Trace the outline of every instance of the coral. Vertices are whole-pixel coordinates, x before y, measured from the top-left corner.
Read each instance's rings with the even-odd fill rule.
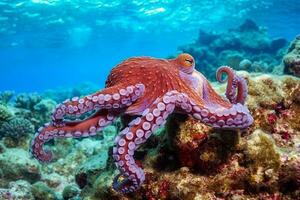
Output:
[[[170,185],[170,181],[167,179],[162,179],[150,173],[147,174],[148,177],[145,184],[146,185],[143,189],[144,197],[142,197],[148,200],[154,200],[158,199],[165,200],[170,199],[170,191],[169,193]]]
[[[300,193],[300,157],[288,160],[284,162],[280,169],[279,176],[279,182],[280,190],[285,193],[292,192],[296,190],[299,190]]]
[[[79,96],[78,97],[87,95],[93,93],[97,91],[98,87],[96,84],[88,82],[86,82],[75,86],[76,87],[70,88],[58,88],[55,90],[48,90],[44,92],[43,97],[46,98],[54,100],[56,102],[61,102],[67,99],[70,99],[75,96]]]
[[[280,165],[280,155],[275,145],[273,138],[269,135],[258,129],[252,134],[247,142],[247,151],[246,153],[249,164],[249,169],[250,173],[248,179],[249,188],[247,190],[254,192],[262,191],[266,190],[269,191],[273,191],[277,184],[277,173],[279,169]]]
[[[9,183],[8,188],[0,188],[0,199],[3,200],[34,200],[34,198],[31,193],[31,185],[27,181],[21,180],[17,180],[19,181],[11,182]]]
[[[99,199],[111,199],[115,200],[122,199],[122,195],[121,195],[117,193],[112,190],[111,185],[113,181],[113,177],[117,174],[111,170],[107,170],[99,174],[99,175],[95,180],[95,181],[90,189],[86,188],[81,194],[84,196],[92,196],[94,200]]]
[[[277,145],[284,146],[292,145],[294,138],[300,130],[300,120],[297,116],[300,111],[300,103],[299,99],[300,93],[300,79],[289,76],[264,75],[256,74],[251,74],[244,73],[244,75],[248,81],[249,89],[249,95],[247,101],[248,106],[251,112],[253,113],[255,121],[255,127],[273,134]]]
[[[108,155],[102,152],[97,155],[95,155],[89,158],[85,163],[80,166],[78,166],[75,177],[76,181],[80,188],[84,188],[86,185],[90,185],[94,182],[97,177],[97,173],[99,175],[106,167],[106,161],[108,157]]]
[[[28,94],[26,93],[22,93],[24,94],[19,94],[16,96],[15,103],[15,107],[30,110],[34,110],[34,106],[39,103],[42,99],[42,98],[39,94],[35,93]]]
[[[33,184],[31,189],[32,195],[33,195],[35,200],[59,200],[57,196],[54,191],[45,184],[46,183],[40,182],[35,182],[37,183]]]
[[[278,151],[276,150],[274,141],[271,136],[267,134],[260,130],[256,130],[250,137],[247,143],[248,146],[247,151],[248,149],[247,154],[249,157],[253,162],[251,166],[255,169],[261,167],[265,169],[271,169],[278,170],[280,165],[280,155]]]
[[[283,49],[286,49],[288,44],[287,40],[280,38],[270,39],[264,28],[257,26],[252,20],[247,20],[237,28],[222,32],[207,32],[200,30],[198,38],[195,42],[179,47],[179,51],[186,52],[194,56],[196,61],[196,68],[200,71],[207,77],[212,80],[216,80],[213,73],[219,66],[228,65],[237,70],[246,70],[250,72],[271,72],[273,71],[281,73],[280,61],[282,58],[284,53]],[[246,66],[245,59],[249,61]]]
[[[300,77],[300,35],[295,38],[295,39],[290,45],[286,55],[284,57],[282,61],[282,63],[284,67],[284,72],[288,74],[291,74],[295,76]]]
[[[30,135],[34,133],[34,127],[29,120],[28,120],[21,118],[14,118],[4,123],[3,123],[0,128],[0,136],[3,137],[9,137],[17,139],[21,138],[21,137]]]
[[[10,120],[13,116],[13,114],[7,106],[0,104],[0,127],[2,123]]]
[[[232,131],[219,131],[214,129],[191,118],[183,118],[179,115],[180,116],[174,116],[166,125],[166,131],[168,135],[168,140],[171,141],[172,145],[171,149],[174,149],[172,154],[175,154],[172,156],[179,160],[179,167],[188,167],[199,173],[211,174],[217,172],[220,168],[227,160],[234,151],[239,140],[238,132]],[[166,157],[170,156],[170,152],[166,151],[168,152]]]
[[[80,191],[76,185],[67,185],[64,189],[62,195],[64,200],[76,199],[75,198],[75,197],[79,197]]]
[[[14,181],[22,179],[22,180],[26,180],[31,183],[41,179],[41,175],[40,166],[37,162],[30,159],[30,156],[28,152],[24,150],[16,148],[8,148],[4,153],[0,154],[0,169],[2,170],[2,174],[3,174],[1,178],[2,179],[1,184],[4,184],[11,181]]]
[[[2,154],[6,149],[5,145],[1,143],[0,144],[0,154]]]
[[[10,100],[11,100],[14,95],[14,92],[12,91],[3,91],[5,92],[0,92],[0,104],[8,104]]]
[[[43,99],[42,96],[36,93],[32,93],[28,94],[23,93],[16,96],[14,103],[16,108],[20,108],[15,112],[16,116],[22,117],[27,119],[31,121],[36,127],[42,126],[42,124],[44,124],[48,121],[49,121],[51,113],[54,109],[56,105],[56,102],[51,99],[47,98]]]
[[[42,99],[41,101],[34,105],[32,112],[33,116],[32,116],[36,122],[35,124],[37,127],[49,120],[49,116],[50,116],[52,111],[54,110],[56,106],[56,102],[50,99]]]

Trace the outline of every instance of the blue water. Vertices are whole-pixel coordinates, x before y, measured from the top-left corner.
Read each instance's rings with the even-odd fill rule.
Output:
[[[149,56],[164,57],[176,54],[178,46],[193,41],[197,37],[199,29],[219,31],[238,26],[246,18],[252,19],[262,26],[266,26],[271,37],[283,37],[289,40],[293,39],[300,31],[300,0],[294,0],[207,0],[152,0],[148,1],[106,0],[33,0],[29,1],[11,0],[0,0],[0,91],[11,90],[22,92],[42,91],[46,89],[62,86],[69,87],[87,80],[98,84],[99,88],[104,86],[104,82],[111,68],[119,62],[128,57],[145,55]]]

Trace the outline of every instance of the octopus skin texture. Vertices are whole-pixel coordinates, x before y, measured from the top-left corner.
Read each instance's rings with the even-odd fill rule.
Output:
[[[85,137],[94,136],[100,130],[115,120],[119,115],[123,118],[132,119],[115,139],[115,146],[113,150],[113,156],[116,165],[120,171],[119,175],[114,178],[113,187],[118,192],[129,193],[138,189],[146,178],[143,171],[136,163],[134,159],[135,150],[149,138],[154,131],[165,123],[169,115],[176,112],[186,114],[217,129],[245,129],[253,123],[253,118],[244,104],[247,96],[247,85],[245,80],[237,75],[230,67],[224,66],[220,67],[217,72],[217,81],[226,82],[222,78],[222,74],[227,75],[226,99],[217,94],[203,75],[195,69],[195,60],[190,54],[180,54],[176,59],[160,59],[149,57],[136,57],[127,59],[113,68],[107,79],[105,88],[98,92],[81,98],[75,97],[57,106],[52,116],[52,122],[39,129],[31,144],[31,151],[34,157],[42,162],[50,162],[53,154],[48,150],[43,149],[44,143],[53,138]],[[91,111],[96,111],[92,116],[80,121],[65,119],[71,116],[77,118]]]

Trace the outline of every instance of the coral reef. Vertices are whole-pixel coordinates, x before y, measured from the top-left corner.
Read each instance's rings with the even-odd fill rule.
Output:
[[[246,103],[254,119],[254,123],[247,130],[239,131],[219,131],[199,122],[192,118],[180,114],[172,115],[168,120],[164,128],[159,129],[136,151],[134,156],[138,165],[144,168],[146,180],[135,193],[124,195],[118,193],[111,187],[114,177],[118,173],[113,159],[109,157],[113,152],[114,138],[123,126],[119,119],[111,125],[100,131],[93,138],[56,140],[46,143],[55,153],[54,162],[44,165],[31,158],[28,149],[29,140],[33,137],[32,130],[37,130],[38,126],[37,119],[46,120],[46,114],[54,107],[55,101],[49,97],[37,94],[39,101],[28,100],[37,98],[25,98],[25,93],[17,105],[25,105],[17,108],[13,98],[0,106],[0,129],[10,123],[26,120],[25,124],[29,122],[30,131],[23,131],[22,126],[16,126],[15,130],[9,129],[10,134],[5,134],[0,141],[0,199],[9,199],[32,200],[36,199],[75,200],[87,199],[92,200],[102,199],[125,200],[167,200],[228,199],[254,200],[259,199],[277,199],[292,200],[299,199],[300,193],[300,123],[299,119],[300,107],[300,79],[294,76],[282,75],[271,75],[239,71],[238,75],[244,77],[248,86],[248,97]],[[220,93],[225,93],[226,86],[213,83],[213,87]],[[36,103],[24,103],[23,99]],[[23,137],[18,136],[24,133]]]
[[[8,104],[10,100],[11,100],[15,93],[12,91],[3,91],[5,92],[0,92],[0,104]]]
[[[196,61],[196,68],[200,71],[207,77],[212,80],[214,80],[214,72],[219,66],[226,65],[230,66],[237,70],[246,70],[250,72],[275,72],[282,73],[282,67],[280,67],[280,62],[287,47],[288,41],[282,38],[270,39],[265,29],[266,28],[259,27],[251,20],[247,20],[237,28],[222,32],[209,32],[202,30],[199,31],[198,39],[192,43],[179,47],[179,51],[186,52],[194,56]]]
[[[7,189],[1,188],[0,189],[0,199],[3,200],[33,200],[34,198],[31,192],[31,184],[26,181],[22,180],[17,180],[19,181],[11,182],[10,182],[8,187]]]
[[[36,127],[40,126],[46,122],[50,117],[52,111],[55,107],[56,106],[56,102],[49,98],[43,99],[42,96],[36,93],[30,93],[26,94],[18,94],[15,99],[12,103],[15,105],[13,106],[19,109],[15,111],[15,115],[21,117],[25,118],[31,121],[35,126]]]
[[[282,63],[284,67],[284,71],[285,73],[294,75],[298,77],[300,77],[300,35],[298,35],[295,39],[290,45],[288,49],[287,53],[284,57]]]
[[[35,182],[37,183],[33,184],[31,189],[32,195],[33,195],[35,200],[58,200],[58,198],[54,191],[45,184],[46,183],[40,182]]]
[[[38,162],[34,161],[30,158],[29,152],[22,149],[16,148],[11,148],[6,150],[2,153],[0,155],[1,178],[0,185],[1,186],[7,185],[9,182],[14,181],[21,180],[19,179],[25,180],[31,183],[33,183],[36,181],[41,179],[41,171]]]

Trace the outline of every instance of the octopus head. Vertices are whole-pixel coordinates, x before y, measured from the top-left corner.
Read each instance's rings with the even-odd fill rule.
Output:
[[[179,69],[179,70],[184,72],[188,74],[190,74],[194,71],[195,65],[195,61],[193,57],[189,54],[185,53],[180,54],[175,60],[174,59],[176,65]]]

